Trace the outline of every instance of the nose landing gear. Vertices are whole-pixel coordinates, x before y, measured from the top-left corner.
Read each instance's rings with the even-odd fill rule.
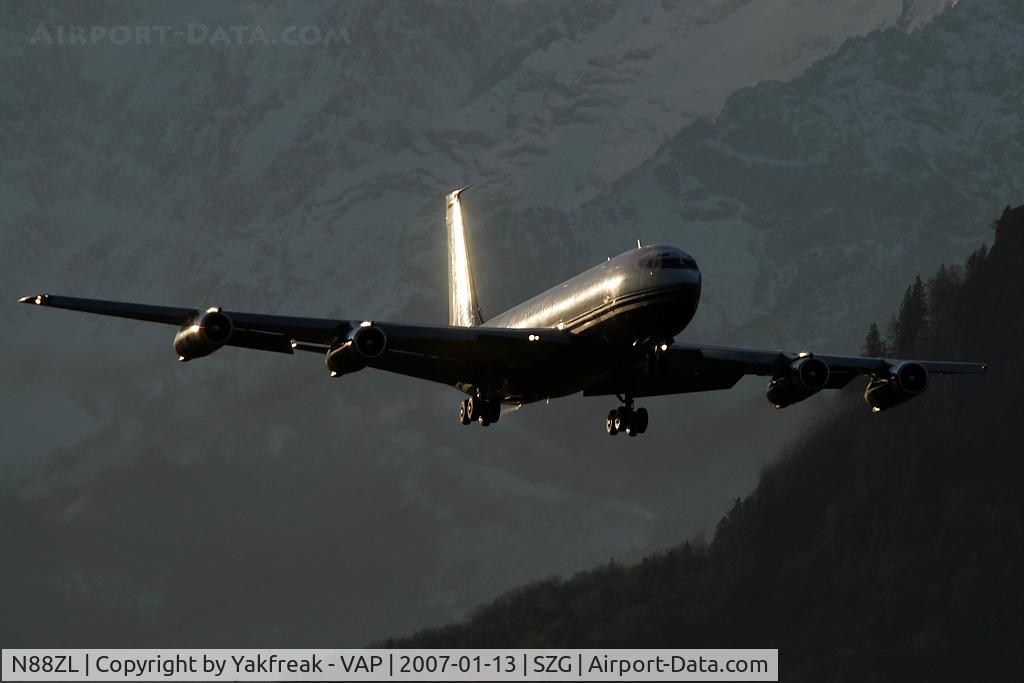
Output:
[[[467,425],[477,420],[482,426],[487,426],[499,420],[501,404],[499,400],[488,399],[478,396],[473,396],[460,402],[459,415],[460,424]]]
[[[609,411],[605,424],[608,435],[613,436],[622,431],[632,437],[646,432],[648,424],[648,412],[644,407],[634,410],[632,398],[627,397],[623,399],[624,406]]]

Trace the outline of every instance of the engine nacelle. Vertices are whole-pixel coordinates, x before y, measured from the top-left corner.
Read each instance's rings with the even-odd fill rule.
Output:
[[[872,406],[872,412],[878,412],[888,409],[906,401],[924,392],[928,384],[928,374],[926,368],[918,363],[908,362],[899,364],[891,368],[888,377],[873,377],[865,390],[864,398],[867,403]]]
[[[776,408],[783,408],[808,398],[822,389],[827,385],[829,377],[829,368],[825,362],[812,356],[804,356],[792,362],[785,374],[776,376],[770,381],[766,392],[767,398]]]
[[[369,322],[364,322],[349,333],[345,341],[335,346],[327,353],[326,362],[332,376],[339,376],[357,371],[365,367],[374,360],[382,356],[387,347],[387,338],[383,330]]]
[[[197,315],[192,321],[185,324],[175,335],[173,346],[181,362],[208,355],[221,348],[230,338],[233,331],[233,325],[230,317],[218,308],[211,308],[204,313]]]

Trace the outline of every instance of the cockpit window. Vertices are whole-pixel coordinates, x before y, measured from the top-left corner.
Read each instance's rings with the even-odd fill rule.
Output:
[[[661,267],[666,268],[689,269],[696,269],[696,262],[691,258],[675,254],[673,255],[663,255],[661,258]]]
[[[686,269],[697,270],[696,262],[690,257],[676,253],[663,253],[651,256],[641,260],[640,265],[641,268],[652,271],[660,268],[677,269]]]

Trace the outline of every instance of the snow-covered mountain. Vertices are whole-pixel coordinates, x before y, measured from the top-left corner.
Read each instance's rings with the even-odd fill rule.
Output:
[[[705,300],[694,332],[756,344],[777,344],[784,347],[837,345],[856,353],[866,321],[891,314],[891,304],[914,272],[925,274],[992,239],[990,213],[1024,195],[1024,129],[1020,113],[1024,104],[1024,42],[1020,38],[1022,9],[1019,3],[968,1],[910,36],[894,28],[849,43],[793,81],[765,83],[737,92],[718,115],[685,128],[635,171],[623,177],[610,194],[583,207],[569,220],[578,236],[588,230],[592,243],[610,235],[609,226],[641,228],[651,239],[686,245],[695,253],[706,274]]]
[[[465,198],[486,315],[642,239],[671,241],[695,253],[705,273],[705,297],[694,334],[762,343],[829,343],[854,352],[868,316],[877,317],[912,270],[959,257],[988,235],[976,219],[1020,195],[1020,10],[1009,0],[965,0],[948,12],[943,1],[869,0],[834,2],[711,0],[679,3],[398,3],[270,5],[220,3],[7,5],[0,19],[0,282],[9,299],[38,290],[165,303],[349,317],[445,319],[442,192],[470,180],[477,185]],[[4,488],[24,495],[17,513],[69,542],[70,550],[44,563],[29,534],[16,537],[27,567],[47,566],[39,587],[124,610],[105,630],[67,623],[68,639],[86,632],[103,644],[138,627],[151,635],[177,619],[189,625],[166,640],[228,645],[267,635],[296,644],[357,643],[455,616],[505,586],[644,551],[703,528],[756,480],[757,468],[813,409],[801,404],[781,416],[767,409],[761,385],[742,385],[733,395],[652,400],[652,432],[627,447],[602,435],[603,403],[582,400],[528,408],[488,430],[457,427],[454,391],[365,372],[333,382],[313,357],[279,358],[234,349],[179,367],[170,350],[171,329],[12,306],[3,306]],[[320,46],[215,45],[47,45],[29,40],[39,26],[189,24],[342,27],[348,40]]]
[[[479,3],[449,11],[432,3],[304,6],[303,12],[244,5],[74,6],[44,14],[30,6],[15,5],[4,46],[9,155],[4,166],[4,254],[46,249],[47,271],[5,272],[14,284],[46,277],[48,288],[88,285],[98,272],[109,289],[138,288],[140,261],[156,296],[295,305],[321,310],[324,281],[346,289],[330,299],[386,314],[417,307],[423,294],[409,286],[410,270],[426,285],[440,284],[437,193],[466,180],[478,184],[474,212],[488,217],[505,208],[571,208],[602,193],[696,117],[715,113],[733,90],[764,80],[790,78],[850,37],[898,23],[924,21],[942,2],[905,3],[895,0],[757,3],[732,1],[659,3]],[[50,45],[29,40],[38,25],[180,25],[198,21],[213,25],[249,24],[274,27],[305,23],[344,28],[349,41],[309,48],[221,45]],[[118,250],[100,265],[89,251],[110,243]],[[380,248],[389,248],[392,268],[381,268]],[[545,242],[543,234],[519,236],[524,243]],[[265,283],[254,294],[252,277]],[[156,249],[164,259],[143,258]]]

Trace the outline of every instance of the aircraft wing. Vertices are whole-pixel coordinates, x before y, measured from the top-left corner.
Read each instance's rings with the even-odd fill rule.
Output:
[[[230,312],[233,331],[224,345],[287,353],[293,353],[292,341],[326,345],[339,336],[347,332],[351,327],[349,321]],[[116,317],[175,325],[181,327],[191,324],[204,312],[199,309],[160,306],[44,294],[21,297],[18,302]]]
[[[827,364],[827,379],[821,388],[836,389],[844,387],[858,375],[885,377],[898,367],[912,363],[922,367],[930,374],[983,374],[988,366],[984,363],[933,361],[916,361],[900,359],[785,352],[781,350],[758,349],[676,342],[663,349],[658,348],[631,361],[597,383],[584,390],[585,395],[627,394],[634,397],[728,389],[735,385],[745,375],[756,375],[777,378],[786,377],[800,360],[812,357]]]
[[[215,308],[205,309],[159,306],[43,294],[21,297],[23,303],[172,325],[180,328],[174,342],[181,360],[208,355],[222,346],[232,346],[291,354],[296,350],[326,354],[334,347],[345,345],[359,329],[372,325],[386,335],[385,349],[379,356],[365,362],[366,366],[456,386],[478,384],[487,379],[487,374],[522,365],[529,365],[570,348],[573,339],[569,333],[547,328],[537,329],[413,325],[326,318],[313,318],[246,313]],[[205,316],[210,314],[225,316],[230,320],[222,340],[210,347],[179,346],[179,338],[184,334],[200,335]]]

